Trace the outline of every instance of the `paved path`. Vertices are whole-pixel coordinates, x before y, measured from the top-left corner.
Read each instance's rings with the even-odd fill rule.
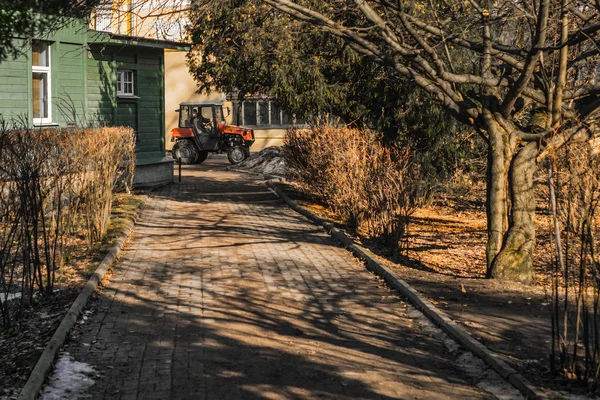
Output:
[[[153,195],[132,239],[114,269],[110,282],[92,303],[93,314],[79,327],[65,350],[78,360],[89,364],[102,373],[87,395],[94,399],[445,399],[490,398],[452,368],[452,359],[440,342],[419,332],[405,313],[412,309],[384,285],[347,251],[337,246],[320,230],[286,207],[259,182],[252,182],[248,175],[214,170],[222,160],[208,160],[206,165],[185,169],[184,182],[166,187]]]

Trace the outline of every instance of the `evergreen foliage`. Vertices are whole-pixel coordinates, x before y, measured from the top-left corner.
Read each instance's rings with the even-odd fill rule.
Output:
[[[471,156],[474,150],[473,142],[460,139],[470,133],[441,110],[430,95],[420,89],[412,82],[399,76],[389,66],[378,64],[358,53],[342,40],[277,11],[257,0],[213,0],[193,9],[191,16],[191,36],[194,47],[188,58],[191,70],[199,84],[200,90],[207,92],[214,90],[237,94],[239,101],[248,96],[262,95],[276,98],[285,110],[309,121],[317,115],[328,114],[340,117],[348,124],[383,132],[386,142],[412,146],[425,153],[421,159],[428,164],[424,169],[445,180],[460,164],[460,156]],[[314,7],[325,13],[349,20],[358,25],[363,24],[358,14],[332,7],[324,2],[314,2]]]
[[[100,0],[0,0],[0,62],[10,57],[16,57],[21,50],[14,38],[29,39],[35,37],[42,37],[68,23],[68,18],[88,18],[93,7],[97,5]]]

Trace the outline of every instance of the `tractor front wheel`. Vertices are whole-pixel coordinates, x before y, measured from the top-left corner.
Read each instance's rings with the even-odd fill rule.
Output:
[[[228,149],[227,154],[228,159],[230,163],[234,165],[240,163],[246,159],[247,155],[247,153],[245,149],[241,146],[233,146]]]
[[[187,140],[180,140],[176,142],[172,150],[172,154],[176,161],[180,158],[183,165],[189,165],[193,164],[197,161],[199,156],[198,151],[195,145],[191,141],[186,139]]]
[[[196,161],[196,164],[200,164],[204,162],[207,158],[209,153],[208,151],[200,151],[198,157]]]

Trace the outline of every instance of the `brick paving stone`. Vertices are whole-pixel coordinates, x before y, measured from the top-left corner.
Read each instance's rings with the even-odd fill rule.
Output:
[[[110,281],[91,303],[92,315],[77,327],[65,349],[77,360],[92,365],[100,374],[86,396],[93,399],[491,399],[453,368],[453,358],[439,341],[418,331],[407,314],[412,308],[364,268],[362,264],[319,229],[283,205],[261,182],[253,182],[248,175],[224,171],[222,158],[184,169],[184,180],[155,192],[113,271]]]

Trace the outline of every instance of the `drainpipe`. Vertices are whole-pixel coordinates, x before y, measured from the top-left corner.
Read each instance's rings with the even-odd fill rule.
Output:
[[[133,14],[134,4],[134,0],[129,0],[128,5],[128,9],[126,15],[126,24],[127,34],[130,36],[134,36]]]

